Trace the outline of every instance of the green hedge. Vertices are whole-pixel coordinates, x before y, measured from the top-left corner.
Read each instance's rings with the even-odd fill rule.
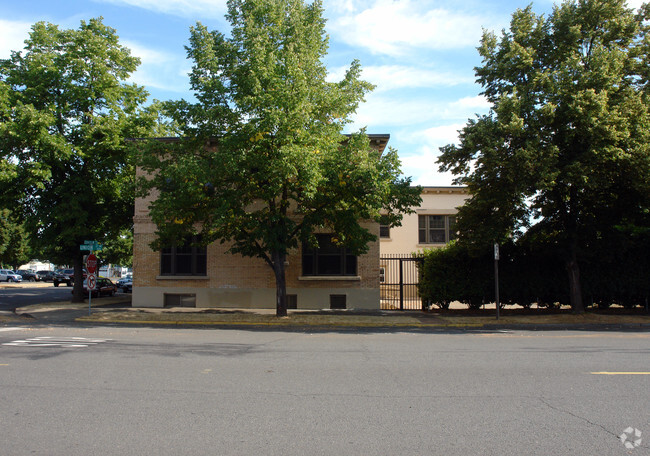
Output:
[[[615,303],[628,307],[644,306],[650,294],[650,243],[648,237],[639,236],[635,238],[602,239],[591,245],[582,253],[580,263],[585,306],[592,304],[603,308]],[[483,303],[494,302],[494,262],[492,246],[479,250],[456,243],[452,243],[444,248],[425,251],[421,256],[424,260],[420,268],[419,291],[424,301],[441,308],[447,308],[450,302],[459,301],[471,308],[479,308]],[[527,307],[534,303],[544,306],[555,306],[569,303],[567,277],[561,251],[551,243],[537,242],[525,239],[517,243],[500,246],[499,277],[500,301],[505,305],[517,304]]]

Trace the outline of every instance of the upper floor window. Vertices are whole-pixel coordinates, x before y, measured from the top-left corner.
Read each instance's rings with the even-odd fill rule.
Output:
[[[332,276],[341,275],[352,276],[357,275],[357,256],[348,253],[344,247],[337,246],[332,240],[332,236],[328,234],[316,234],[319,248],[314,248],[306,244],[303,245],[302,262],[302,272],[304,276]]]
[[[449,215],[419,215],[418,220],[419,225],[418,236],[419,236],[418,240],[419,244],[423,244],[446,243],[456,238],[456,231],[455,229],[456,217]]]
[[[380,235],[379,233],[380,238],[390,238],[390,227],[391,226],[387,225],[380,224]]]
[[[207,274],[207,247],[199,245],[200,239],[198,236],[192,236],[185,239],[183,244],[165,248],[161,250],[161,275],[174,275],[187,276],[191,275],[204,276]]]

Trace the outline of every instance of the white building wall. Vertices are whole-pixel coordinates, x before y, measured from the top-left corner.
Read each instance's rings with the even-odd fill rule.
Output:
[[[390,238],[380,238],[380,255],[408,254],[426,249],[443,247],[445,243],[427,244],[419,244],[418,217],[422,215],[453,215],[457,213],[457,208],[463,205],[469,197],[466,187],[423,187],[421,206],[414,208],[416,213],[405,215],[402,221],[402,226],[390,229]]]

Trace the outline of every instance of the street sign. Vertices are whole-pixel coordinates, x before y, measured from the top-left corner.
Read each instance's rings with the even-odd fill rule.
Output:
[[[88,290],[94,290],[96,287],[96,276],[92,273],[87,276],[87,286]]]
[[[86,240],[79,248],[83,251],[102,251],[103,249],[103,244],[101,244],[96,241],[90,241]]]
[[[95,274],[97,267],[97,259],[95,255],[91,253],[88,257],[86,261],[86,267],[88,271],[88,273],[93,274]]]

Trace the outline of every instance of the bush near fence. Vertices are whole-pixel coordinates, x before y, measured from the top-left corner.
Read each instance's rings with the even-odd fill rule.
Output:
[[[646,305],[650,291],[650,238],[646,236],[602,239],[591,244],[582,254],[580,263],[583,294],[585,306],[593,305],[603,308],[616,304],[629,308]],[[478,249],[457,243],[451,243],[444,248],[425,251],[421,255],[424,260],[419,272],[419,291],[423,300],[439,308],[447,308],[451,302],[458,301],[475,310],[485,303],[494,302],[494,259],[492,246]],[[553,243],[524,239],[517,243],[511,242],[500,247],[499,274],[500,302],[504,305],[518,305],[527,308],[535,303],[541,307],[555,307],[569,303],[567,275],[561,253]]]

